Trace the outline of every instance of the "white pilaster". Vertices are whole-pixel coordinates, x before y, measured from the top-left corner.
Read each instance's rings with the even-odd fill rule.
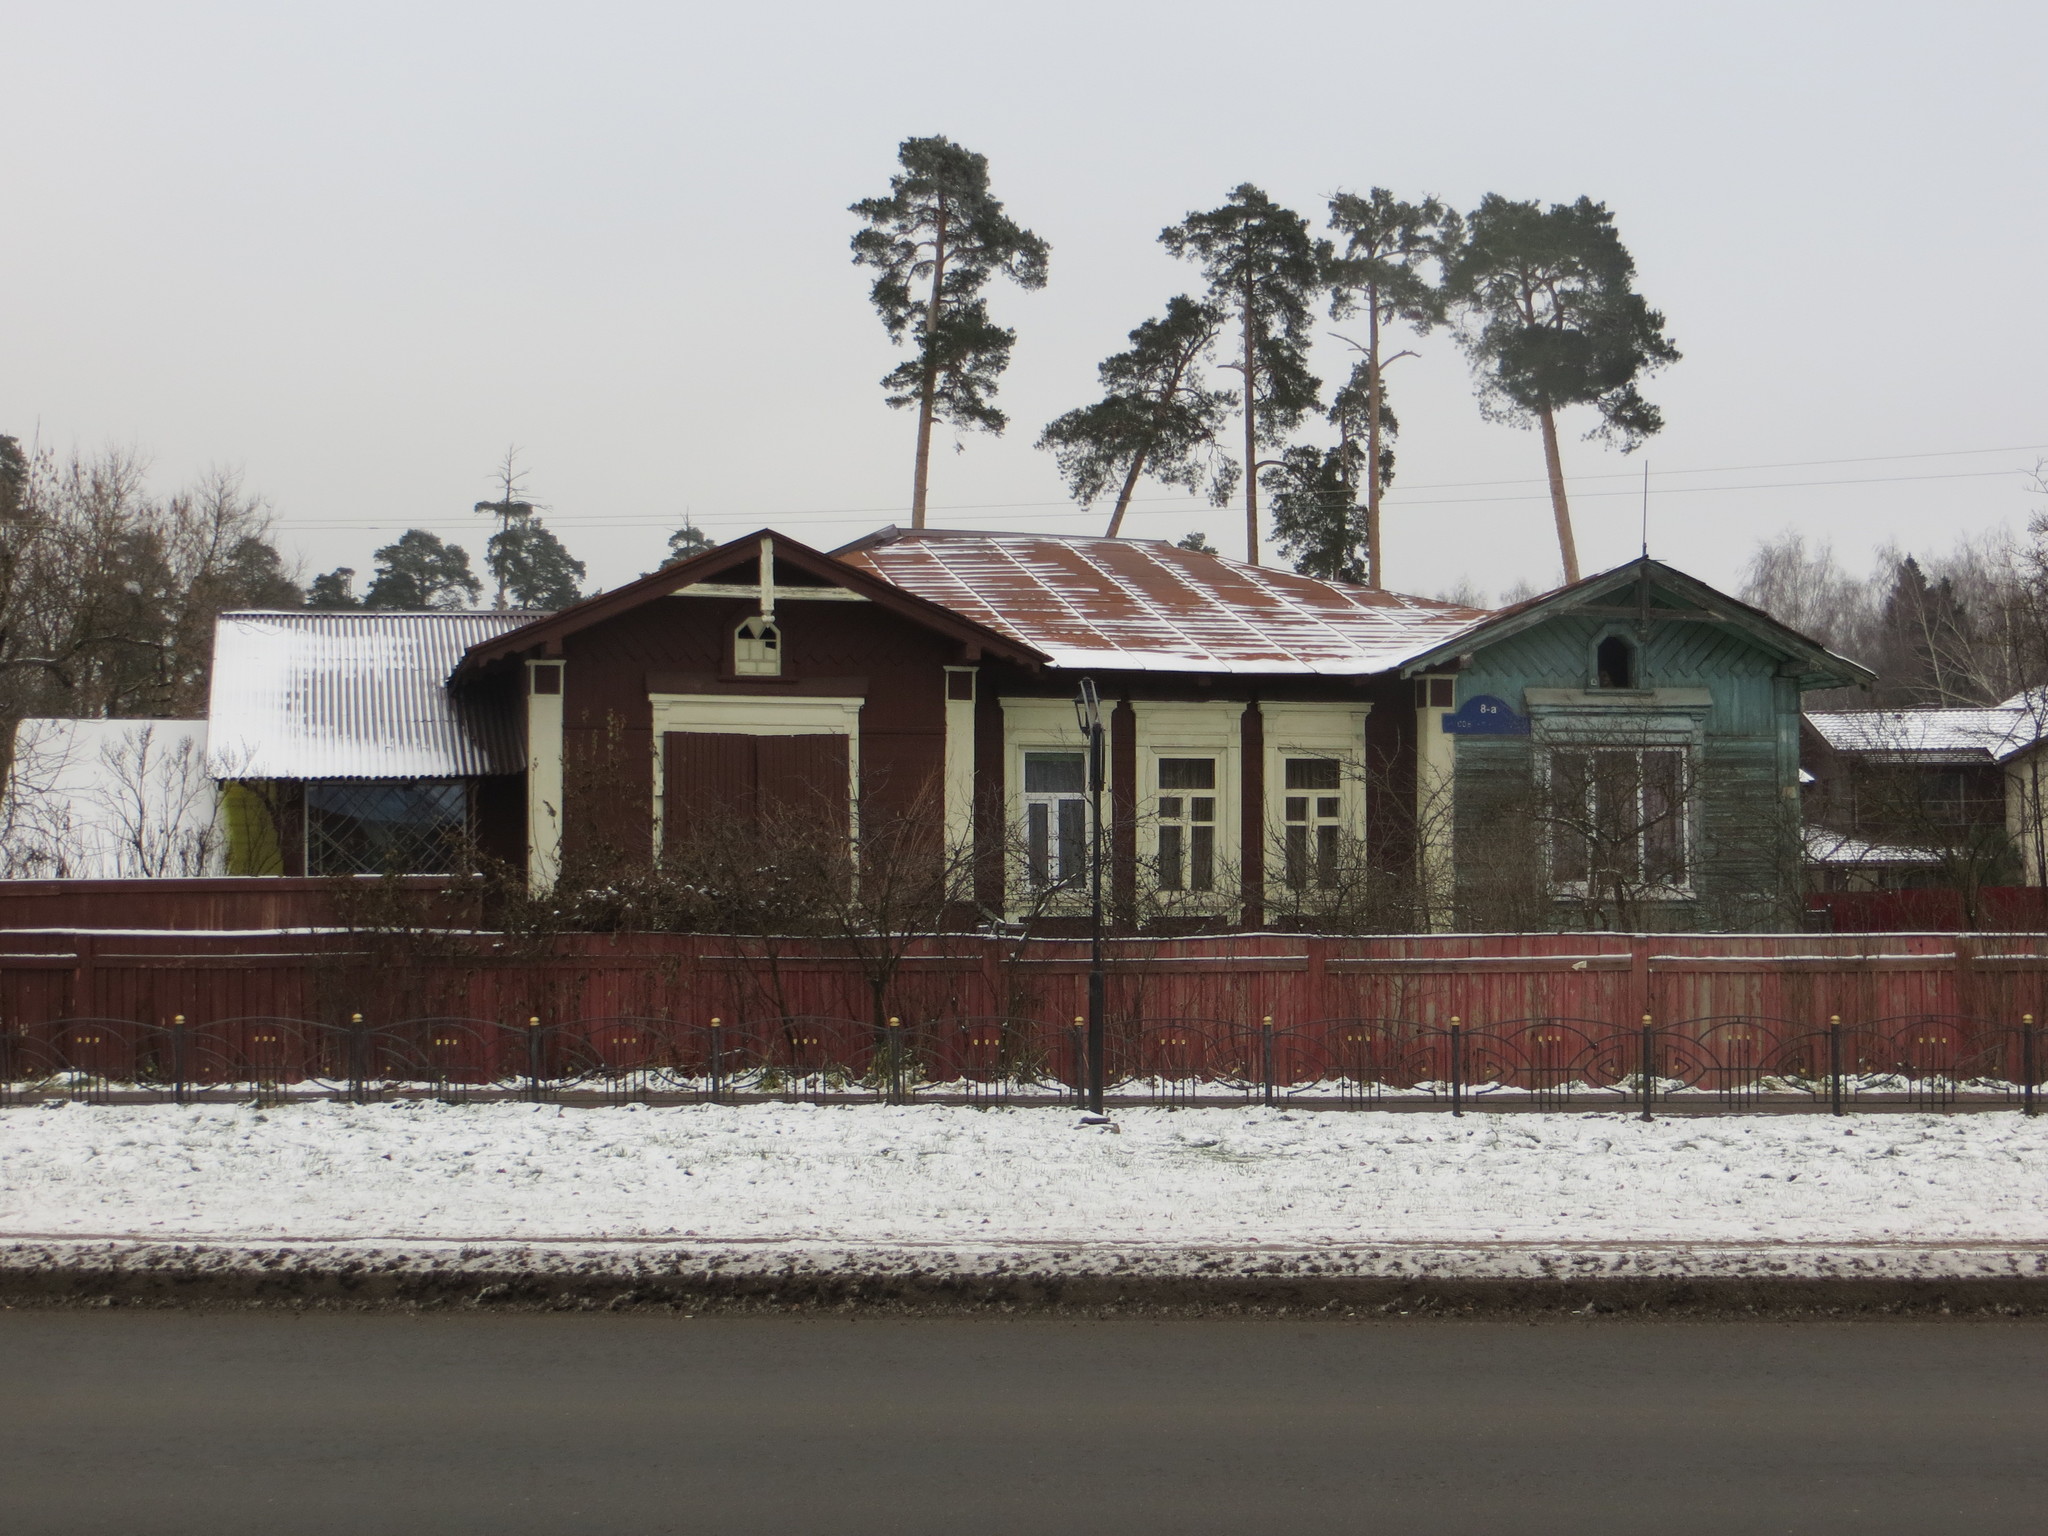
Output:
[[[943,786],[946,856],[950,864],[965,867],[958,855],[971,846],[974,831],[975,707],[976,668],[948,666],[945,670],[945,733]]]
[[[1455,712],[1455,680],[1425,677],[1417,680],[1419,699],[1417,726],[1416,821],[1421,901],[1418,916],[1427,931],[1447,931],[1452,927],[1454,910],[1454,794],[1456,737],[1442,728],[1443,716]]]
[[[560,875],[564,764],[563,664],[557,660],[527,663],[526,691],[527,793],[527,864],[530,889],[539,892],[551,889]]]

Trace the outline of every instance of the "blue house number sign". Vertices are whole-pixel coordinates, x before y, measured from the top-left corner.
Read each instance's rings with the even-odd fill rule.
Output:
[[[1479,695],[1465,701],[1454,713],[1446,713],[1441,718],[1441,728],[1445,733],[1463,735],[1517,736],[1530,734],[1529,718],[1517,712],[1505,701],[1493,695]]]

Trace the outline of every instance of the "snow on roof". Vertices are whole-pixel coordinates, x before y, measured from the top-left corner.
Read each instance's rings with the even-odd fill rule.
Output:
[[[351,612],[242,612],[223,614],[217,620],[211,694],[211,751],[217,776],[243,778],[451,778],[519,772],[525,761],[517,722],[502,710],[444,685],[468,648],[535,619],[531,612]]]
[[[1941,861],[1938,853],[1920,848],[1874,842],[1809,824],[1804,830],[1805,857],[1809,864],[1837,866],[1883,866],[1925,868],[1938,865]]]
[[[1386,671],[1441,645],[1487,618],[1487,611],[1323,580],[1179,548],[1163,541],[1037,534],[890,529],[835,552],[835,557],[1045,652],[1057,667],[1153,671],[1349,675]]]
[[[1900,709],[1826,712],[1810,712],[1805,716],[1830,747],[1842,752],[1876,754],[1922,762],[2001,762],[2038,743],[2048,731],[2048,712],[2029,707],[2023,694],[2014,700],[1993,707]]]

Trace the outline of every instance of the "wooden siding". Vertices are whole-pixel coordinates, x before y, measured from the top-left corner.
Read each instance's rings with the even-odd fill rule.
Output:
[[[1670,928],[1786,925],[1793,911],[1790,884],[1798,873],[1798,693],[1795,681],[1778,676],[1778,659],[1736,628],[1708,622],[1657,618],[1653,605],[1649,635],[1638,656],[1640,686],[1651,689],[1706,689],[1713,699],[1703,722],[1704,747],[1698,778],[1700,803],[1693,900],[1664,902],[1659,911]],[[1454,793],[1459,900],[1471,907],[1480,882],[1506,868],[1533,870],[1542,854],[1510,808],[1532,792],[1536,745],[1530,737],[1469,737],[1459,739]],[[1492,694],[1524,712],[1528,688],[1587,689],[1594,647],[1603,634],[1633,629],[1629,621],[1564,613],[1476,653],[1473,666],[1456,678],[1457,700]],[[1634,602],[1633,593],[1617,597],[1617,607]]]
[[[586,856],[612,848],[629,854],[650,847],[653,786],[649,678],[658,675],[664,691],[745,694],[857,694],[863,698],[859,748],[863,802],[905,810],[938,781],[943,769],[945,665],[959,662],[959,645],[870,604],[789,601],[778,606],[784,670],[781,679],[736,678],[730,673],[729,637],[755,605],[744,599],[662,598],[572,635],[566,639],[566,852]]]

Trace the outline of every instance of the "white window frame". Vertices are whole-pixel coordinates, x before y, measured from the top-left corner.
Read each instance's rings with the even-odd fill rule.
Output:
[[[772,615],[756,614],[745,619],[736,627],[733,636],[733,675],[740,677],[780,677],[783,673],[783,652],[781,626]]]
[[[1020,824],[1027,889],[1036,893],[1051,887],[1051,900],[1061,900],[1086,890],[1089,874],[1091,797],[1087,784],[1087,750],[1041,746],[1024,748],[1020,754],[1021,770],[1026,776],[1019,790],[1023,810]],[[1078,787],[1066,790],[1033,790],[1028,779],[1032,758],[1051,755],[1078,759],[1082,777]],[[1079,847],[1075,868],[1067,868],[1059,852],[1064,841],[1062,827],[1067,806],[1078,807]],[[1044,820],[1048,880],[1041,884],[1035,868],[1036,821]]]
[[[1341,812],[1337,824],[1352,838],[1355,849],[1364,851],[1369,834],[1364,786],[1366,724],[1372,705],[1347,701],[1324,703],[1263,703],[1266,846],[1266,884],[1272,900],[1282,902],[1295,893],[1286,880],[1284,841],[1286,821],[1286,761],[1291,758],[1315,758],[1339,762]],[[1330,791],[1294,791],[1316,798]],[[1307,894],[1323,888],[1312,882],[1302,889]],[[1312,865],[1315,857],[1313,846],[1309,851]]]
[[[1137,843],[1141,865],[1150,867],[1157,856],[1159,781],[1161,759],[1212,758],[1217,762],[1214,887],[1209,891],[1177,890],[1169,892],[1178,909],[1194,916],[1234,912],[1244,901],[1239,887],[1243,855],[1243,720],[1247,705],[1241,701],[1207,701],[1189,702],[1133,700],[1136,732]]]
[[[1149,848],[1140,848],[1141,857],[1149,856],[1157,889],[1176,898],[1199,902],[1217,892],[1219,865],[1227,864],[1228,849],[1221,846],[1223,820],[1222,809],[1223,762],[1214,751],[1187,749],[1180,753],[1162,751],[1149,759],[1155,782],[1140,788],[1150,806]],[[1210,787],[1168,787],[1158,781],[1167,762],[1209,762],[1214,769]],[[1169,828],[1181,832],[1176,883],[1168,886],[1163,877],[1166,864],[1165,845]],[[1198,870],[1195,847],[1198,832],[1210,834],[1207,884],[1196,885]],[[1208,818],[1196,818],[1190,802],[1199,799],[1211,802]],[[1168,801],[1177,808],[1168,815]]]
[[[1541,745],[1538,757],[1538,783],[1547,804],[1554,792],[1555,757],[1563,752],[1643,755],[1648,752],[1669,752],[1681,755],[1684,802],[1679,824],[1683,878],[1675,883],[1652,886],[1639,877],[1631,886],[1630,899],[1648,901],[1688,901],[1698,899],[1696,879],[1701,848],[1699,829],[1702,812],[1699,780],[1703,759],[1702,746],[1680,740],[1644,740],[1624,741],[1560,738]],[[1542,850],[1546,880],[1555,899],[1584,900],[1591,896],[1588,880],[1560,880],[1555,869],[1557,829],[1546,822]],[[1639,768],[1635,777],[1638,801],[1635,857],[1639,876],[1647,857],[1641,804],[1646,776]],[[1588,777],[1588,795],[1599,780]],[[1589,817],[1594,813],[1589,800],[1586,810]]]
[[[1552,793],[1552,753],[1559,750],[1604,751],[1679,750],[1685,752],[1686,804],[1682,820],[1685,878],[1680,884],[1640,888],[1633,898],[1648,901],[1694,901],[1699,895],[1700,862],[1704,849],[1702,830],[1706,723],[1715,705],[1711,689],[1692,685],[1630,691],[1541,688],[1525,689],[1524,703],[1531,720],[1535,759],[1532,769],[1536,789],[1547,799]],[[1586,881],[1559,881],[1554,868],[1554,838],[1546,827],[1541,853],[1546,882],[1556,900],[1587,900]],[[1636,664],[1643,666],[1640,648]]]
[[[1004,721],[1005,843],[1015,842],[1005,875],[1005,905],[1009,916],[1018,917],[1035,910],[1059,916],[1088,910],[1089,891],[1086,879],[1042,897],[1032,885],[1024,850],[1029,827],[1024,772],[1026,752],[1080,752],[1085,760],[1089,744],[1078,723],[1072,701],[1066,698],[1000,698]],[[1092,841],[1092,810],[1084,788],[1084,835]],[[1111,799],[1105,787],[1105,810]]]

